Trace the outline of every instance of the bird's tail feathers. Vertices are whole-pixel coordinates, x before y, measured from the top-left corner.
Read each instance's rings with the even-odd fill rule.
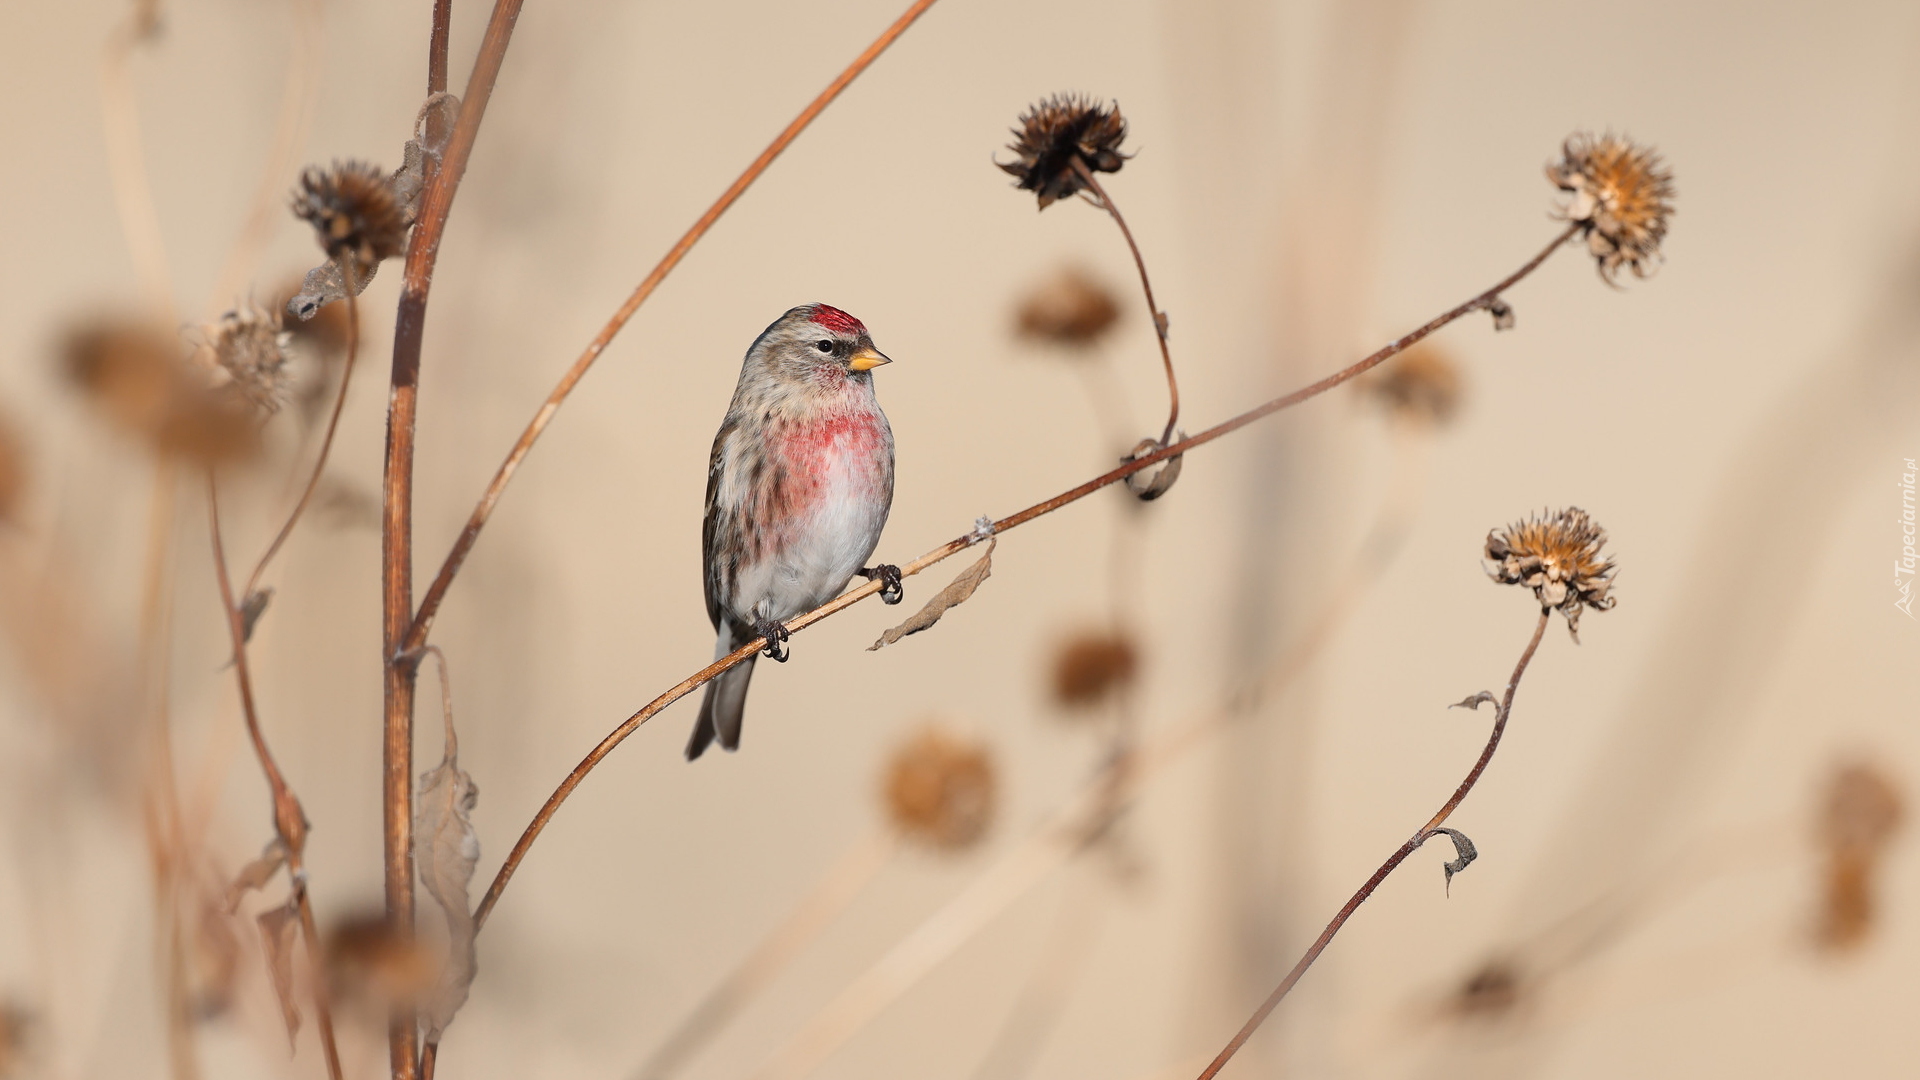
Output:
[[[756,657],[751,657],[707,683],[696,723],[685,751],[687,761],[697,759],[716,739],[723,750],[731,752],[738,748],[743,720],[744,705]],[[729,629],[723,626],[716,645],[715,660],[725,657],[737,646]]]

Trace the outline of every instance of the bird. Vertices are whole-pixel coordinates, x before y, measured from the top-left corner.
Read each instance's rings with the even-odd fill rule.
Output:
[[[894,483],[894,439],[875,393],[873,371],[892,360],[875,348],[865,324],[839,308],[819,303],[791,308],[766,328],[747,350],[732,399],[711,449],[702,536],[705,602],[716,635],[716,661],[750,640],[765,638],[762,654],[781,663],[788,659],[786,621],[835,597],[856,575],[882,581],[882,601],[897,604],[902,596],[898,566],[867,566],[889,515]],[[745,699],[757,656],[751,656],[708,683],[684,756],[695,761],[715,742],[729,752],[739,746]]]

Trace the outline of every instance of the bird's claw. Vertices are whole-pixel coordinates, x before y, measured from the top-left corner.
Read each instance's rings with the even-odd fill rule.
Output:
[[[776,662],[785,663],[791,655],[784,645],[791,633],[779,621],[767,620],[758,624],[755,628],[757,634],[765,639],[766,644],[761,654]]]
[[[902,601],[904,594],[902,583],[902,575],[899,567],[891,564],[882,564],[874,567],[861,569],[858,573],[869,580],[878,579],[883,583],[879,594],[882,602],[888,605],[896,605]]]

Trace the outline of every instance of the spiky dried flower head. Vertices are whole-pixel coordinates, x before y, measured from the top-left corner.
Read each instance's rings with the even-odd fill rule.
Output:
[[[1819,814],[1818,831],[1825,858],[1815,930],[1815,943],[1824,950],[1837,951],[1858,947],[1870,937],[1877,921],[1880,871],[1886,847],[1901,825],[1905,808],[1896,782],[1875,764],[1856,761],[1838,768],[1828,781]]]
[[[1611,556],[1600,553],[1607,533],[1579,507],[1569,507],[1553,514],[1545,513],[1517,522],[1503,530],[1490,531],[1486,541],[1484,556],[1494,564],[1487,571],[1497,583],[1523,585],[1531,589],[1544,609],[1559,610],[1566,618],[1570,634],[1576,642],[1579,618],[1583,609],[1609,610],[1616,602],[1609,594],[1615,567]]]
[[[132,320],[104,319],[83,325],[70,332],[61,351],[66,377],[87,396],[116,427],[149,443],[155,451],[208,464],[250,457],[259,446],[259,429],[245,405],[230,388],[212,386],[206,372],[189,361],[183,341],[151,324]]]
[[[413,214],[381,168],[362,161],[337,161],[328,169],[311,166],[304,170],[290,203],[293,213],[313,226],[318,242],[329,258],[349,266],[361,278],[381,261],[404,252]]]
[[[944,851],[959,851],[979,842],[991,823],[995,808],[996,780],[992,761],[984,745],[933,725],[926,725],[897,748],[885,769],[882,792],[887,816],[896,829],[906,837]]]
[[[1444,426],[1457,413],[1462,395],[1462,377],[1458,366],[1445,351],[1426,342],[1416,344],[1364,378],[1364,388],[1372,399],[1386,408],[1391,415],[1428,427]]]
[[[1016,329],[1021,336],[1037,342],[1074,349],[1084,349],[1098,342],[1117,322],[1121,310],[1111,290],[1079,267],[1064,267],[1036,286],[1021,300],[1016,313]]]
[[[288,349],[293,335],[282,328],[279,310],[262,307],[249,300],[235,309],[227,312],[203,331],[214,359],[227,382],[240,397],[260,413],[271,416],[286,402],[291,384]]]
[[[1614,285],[1623,266],[1641,279],[1650,276],[1661,264],[1660,246],[1666,234],[1674,193],[1672,174],[1655,151],[1610,132],[1600,135],[1580,131],[1563,141],[1562,158],[1546,165],[1546,178],[1569,196],[1557,216],[1579,225],[1603,279]]]
[[[1062,641],[1054,652],[1050,676],[1052,697],[1056,704],[1071,709],[1084,709],[1098,704],[1131,685],[1137,677],[1139,666],[1139,650],[1131,638],[1121,633],[1098,630],[1078,633]]]
[[[1019,118],[1019,126],[1011,130],[1016,138],[1006,147],[1016,155],[1015,161],[995,164],[1017,179],[1016,188],[1035,192],[1042,210],[1057,200],[1072,197],[1086,185],[1075,163],[1092,172],[1118,172],[1129,156],[1119,151],[1128,127],[1116,102],[1105,104],[1071,93],[1054,95],[1029,107]]]

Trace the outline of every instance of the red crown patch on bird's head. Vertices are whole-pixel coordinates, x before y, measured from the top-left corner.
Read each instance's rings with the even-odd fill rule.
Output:
[[[852,335],[864,333],[866,329],[860,320],[841,310],[825,304],[813,304],[812,322],[834,333]]]

